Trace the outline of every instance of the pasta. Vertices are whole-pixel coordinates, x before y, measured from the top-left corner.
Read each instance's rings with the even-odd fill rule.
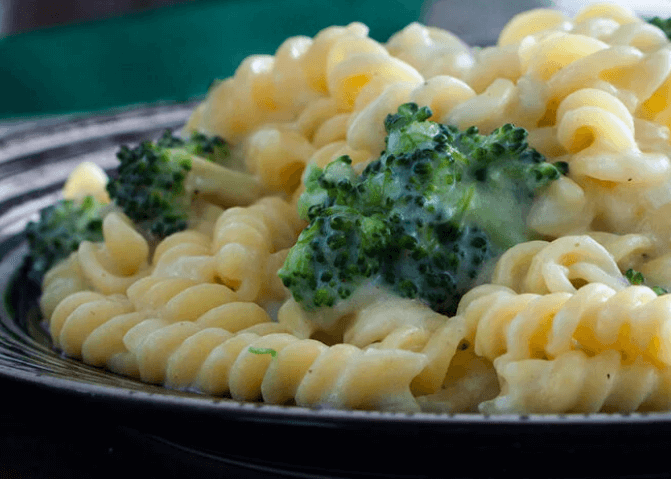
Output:
[[[533,359],[508,362],[498,360],[497,368],[504,382],[502,394],[494,399],[482,402],[481,411],[488,413],[504,413],[565,412],[586,413],[603,411],[608,412],[623,412],[669,410],[669,368],[659,369],[643,362],[624,366],[615,350],[610,350],[592,357],[580,351],[571,351],[553,360],[547,361]]]
[[[313,38],[299,36],[287,39],[273,55],[253,55],[244,60],[232,77],[216,83],[185,125],[185,132],[197,131],[224,137],[247,172],[257,177],[265,193],[261,199],[228,207],[196,204],[189,227],[152,245],[127,216],[114,209],[104,217],[102,242],[86,242],[46,274],[40,304],[55,346],[67,355],[115,372],[169,388],[266,403],[405,411],[505,413],[574,413],[671,410],[671,297],[650,286],[671,289],[671,44],[664,32],[620,6],[603,3],[586,6],[573,18],[551,9],[537,9],[515,16],[503,29],[496,44],[476,51],[447,31],[413,22],[382,44],[368,36],[368,28],[360,23],[325,28]],[[434,121],[488,133],[508,122],[527,129],[529,144],[551,161],[568,164],[568,174],[553,182],[533,204],[527,222],[538,238],[510,247],[464,296],[452,318],[431,310],[427,305],[370,287],[353,300],[354,310],[336,311],[319,322],[302,310],[276,275],[306,224],[297,213],[297,200],[305,188],[303,173],[308,164],[323,166],[346,154],[359,172],[385,148],[385,117],[407,102],[429,106]],[[62,191],[68,199],[92,195],[107,203],[104,173],[87,164],[74,171]],[[648,285],[633,282],[635,271],[643,273]]]

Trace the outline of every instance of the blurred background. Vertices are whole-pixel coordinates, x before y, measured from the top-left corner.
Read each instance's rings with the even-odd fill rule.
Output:
[[[0,5],[0,34],[4,35],[33,30],[54,25],[72,23],[115,16],[130,12],[135,12],[168,5],[183,3],[190,0],[88,0],[66,1],[30,0],[1,0]]]
[[[457,34],[470,44],[482,46],[494,43],[501,28],[514,14],[535,7],[557,8],[572,16],[590,0],[516,0],[503,1],[481,0],[234,0],[0,0],[0,120],[47,115],[99,111],[115,107],[164,101],[182,101],[203,95],[213,80],[230,76],[245,57],[254,53],[272,54],[285,38],[297,35],[313,35],[326,26],[361,21],[370,26],[372,38],[383,41],[412,21],[443,27]],[[616,1],[635,9],[642,16],[671,16],[671,0]]]

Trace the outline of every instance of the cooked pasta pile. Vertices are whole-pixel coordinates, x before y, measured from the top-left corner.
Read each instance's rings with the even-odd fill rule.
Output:
[[[503,29],[496,46],[473,50],[449,32],[412,23],[382,44],[370,38],[365,24],[328,27],[313,37],[291,37],[272,55],[250,55],[231,77],[215,85],[184,128],[225,137],[250,174],[256,175],[268,194],[250,206],[205,209],[187,230],[166,237],[154,249],[125,216],[115,211],[104,218],[102,243],[83,242],[75,253],[49,271],[44,280],[41,306],[56,347],[67,355],[146,382],[243,400],[282,404],[407,411],[514,413],[604,412],[671,409],[671,295],[659,295],[647,285],[631,284],[623,272],[632,269],[643,273],[647,284],[671,288],[671,44],[663,32],[620,6],[601,4],[587,6],[573,18],[545,8],[516,15]],[[499,259],[490,278],[464,295],[454,317],[443,316],[417,301],[383,294],[347,318],[337,336],[321,330],[289,295],[276,273],[305,224],[296,214],[295,202],[302,190],[301,174],[309,162],[322,166],[345,154],[361,169],[385,148],[384,118],[406,102],[430,106],[434,120],[464,129],[474,125],[486,134],[508,122],[527,129],[529,144],[551,161],[567,162],[570,173],[551,184],[531,209],[528,224],[545,239],[515,245]],[[92,173],[83,167],[70,178],[68,196],[104,192],[104,181],[91,181]]]

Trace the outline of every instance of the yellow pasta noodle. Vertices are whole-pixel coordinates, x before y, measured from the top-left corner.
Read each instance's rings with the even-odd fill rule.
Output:
[[[659,410],[666,410],[671,407],[669,389],[669,367],[660,370],[644,362],[639,362],[629,365],[622,365],[617,351],[610,350],[591,358],[581,351],[571,351],[551,361],[533,359],[507,362],[502,359],[497,365],[503,384],[501,395],[480,405],[480,411],[487,413],[529,413],[540,412],[547,413],[625,412]]]
[[[543,358],[555,357],[567,351],[578,349],[595,354],[611,349],[622,353],[625,360],[632,361],[639,357],[657,366],[669,364],[671,358],[665,338],[669,327],[669,303],[671,297],[659,296],[646,286],[630,286],[618,292],[601,283],[590,283],[573,294],[562,292],[540,295],[527,293],[519,294],[504,289],[488,293],[470,303],[462,312],[468,331],[465,338],[474,340],[475,353],[492,361],[505,354],[508,359]]]
[[[414,22],[392,36],[385,45],[390,54],[410,64],[427,79],[439,75],[448,75],[462,79],[474,63],[473,56],[466,44],[457,37],[449,32],[433,27],[428,27]]]
[[[509,249],[498,262],[491,282],[512,288],[519,292],[541,294],[560,292],[574,292],[586,283],[602,283],[619,290],[627,284],[611,253],[589,236],[565,236],[550,243],[538,242],[521,243]]]
[[[75,251],[66,259],[60,262],[48,271],[43,280],[42,285],[42,293],[40,297],[40,311],[45,318],[51,318],[57,306],[67,297],[75,293],[89,289],[88,283],[81,270],[77,253]]]
[[[88,195],[92,196],[102,203],[109,203],[110,199],[106,189],[108,179],[107,175],[101,167],[92,162],[82,162],[69,175],[63,188],[63,196],[67,199],[80,199]]]

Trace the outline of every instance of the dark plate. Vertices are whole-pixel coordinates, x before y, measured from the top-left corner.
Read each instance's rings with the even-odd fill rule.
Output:
[[[226,477],[469,477],[510,475],[557,477],[598,477],[602,476],[661,477],[671,470],[666,458],[671,444],[671,414],[486,416],[474,415],[407,414],[271,406],[171,391],[124,378],[63,357],[52,350],[34,305],[38,292],[21,278],[21,267],[26,248],[22,232],[27,221],[41,208],[56,200],[67,174],[79,161],[92,160],[109,170],[115,166],[117,146],[157,137],[164,128],[178,128],[187,118],[193,103],[135,108],[111,114],[23,125],[0,137],[0,290],[4,300],[0,306],[0,386],[14,408],[2,417],[29,416],[46,429],[57,428],[84,439],[94,431],[113,431],[123,437],[121,444],[177,475],[178,471],[205,472]]]

